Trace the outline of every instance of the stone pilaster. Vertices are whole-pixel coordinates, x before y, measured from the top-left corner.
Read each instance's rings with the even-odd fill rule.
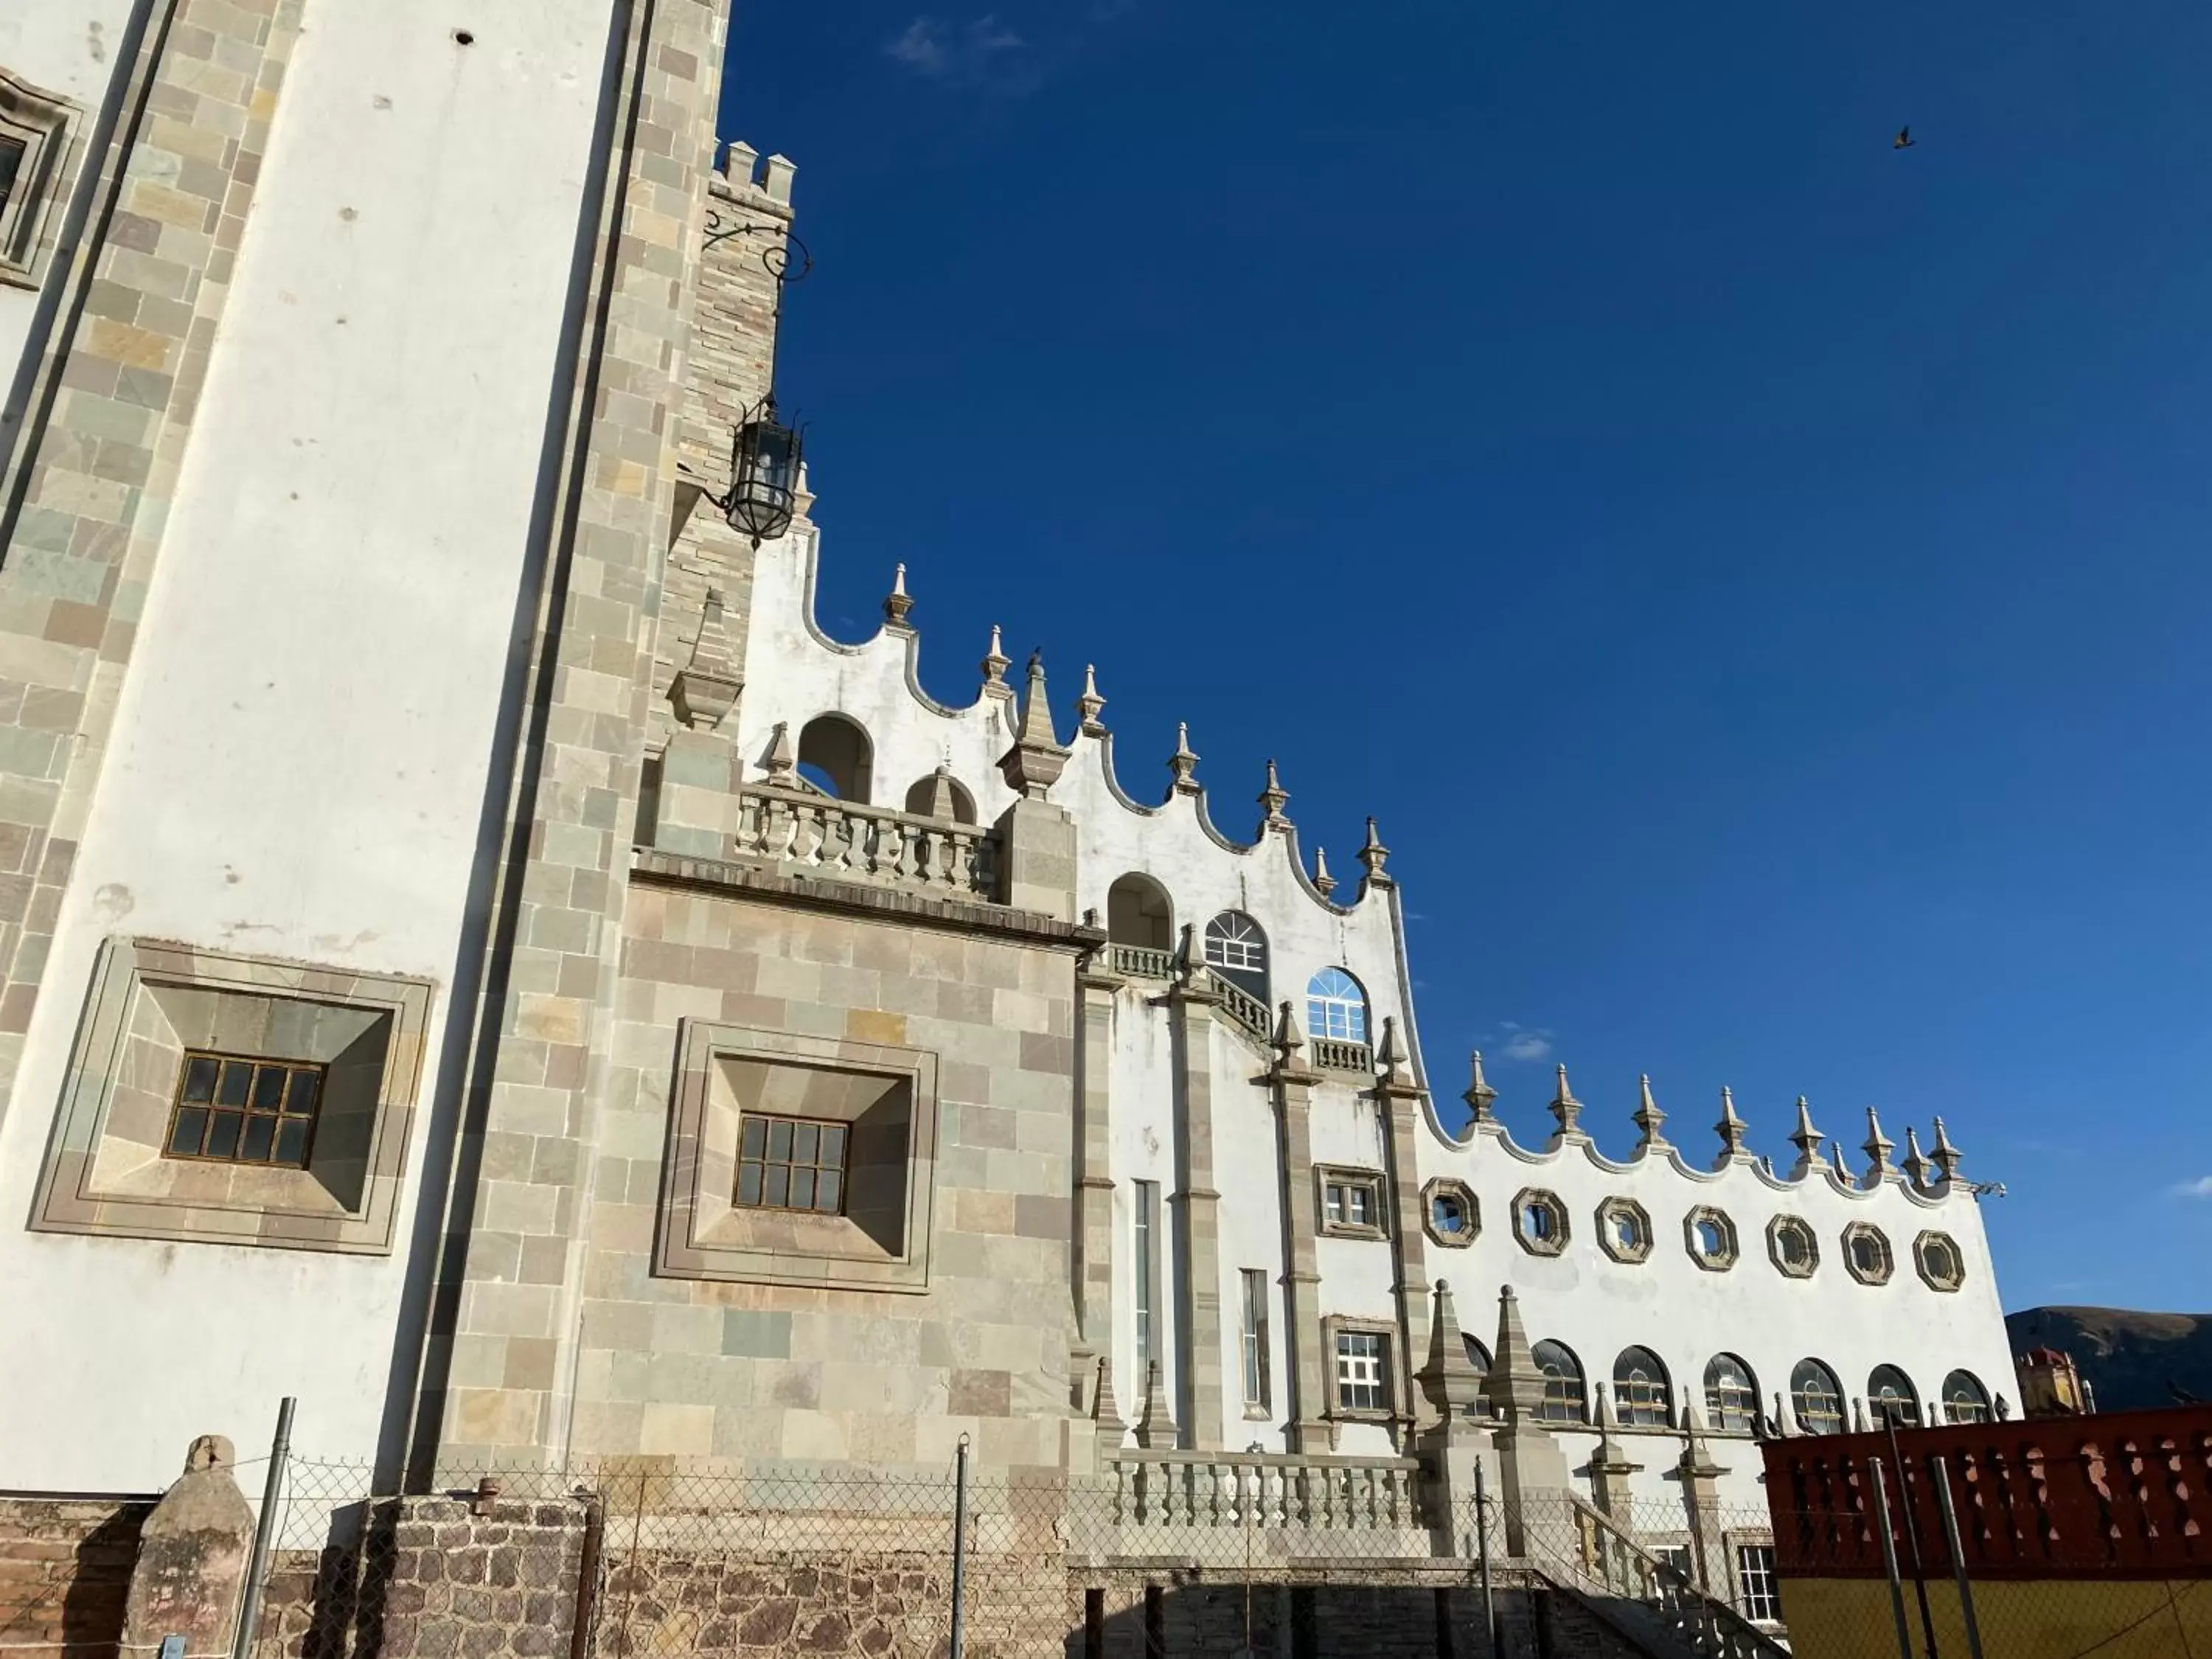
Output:
[[[1220,1267],[1218,1229],[1219,1192],[1214,1188],[1211,1056],[1218,995],[1185,981],[1168,993],[1176,1065],[1176,1152],[1177,1191],[1170,1200],[1181,1275],[1177,1285],[1178,1391],[1183,1445],[1196,1449],[1218,1449],[1223,1443],[1224,1400]]]
[[[1065,921],[1074,920],[1077,852],[1074,821],[1063,809],[1041,799],[1022,799],[1008,806],[994,826],[1000,837],[1000,902]]]
[[[1434,1516],[1437,1546],[1443,1554],[1465,1555],[1474,1552],[1466,1541],[1479,1523],[1475,1510],[1477,1468],[1487,1464],[1489,1476],[1496,1475],[1496,1462],[1488,1419],[1479,1414],[1483,1383],[1468,1357],[1449,1284],[1439,1279],[1434,1285],[1434,1314],[1428,1322],[1429,1340],[1426,1360],[1418,1375],[1425,1407],[1416,1443],[1435,1473],[1438,1483]]]
[[[1394,1019],[1386,1018],[1377,1059],[1379,1072],[1372,1096],[1382,1121],[1392,1213],[1388,1218],[1395,1278],[1394,1295],[1400,1332],[1397,1346],[1400,1376],[1394,1387],[1402,1418],[1400,1447],[1406,1448],[1415,1428],[1425,1426],[1431,1414],[1427,1395],[1414,1387],[1415,1357],[1430,1352],[1425,1249],[1416,1158],[1415,1131],[1425,1092],[1413,1084]]]
[[[1597,1419],[1600,1439],[1588,1463],[1595,1504],[1625,1529],[1633,1531],[1632,1497],[1629,1478],[1644,1468],[1629,1462],[1614,1436],[1619,1425],[1604,1382],[1596,1382]]]
[[[1077,1358],[1087,1363],[1070,1368],[1095,1389],[1103,1378],[1095,1362],[1112,1356],[1115,1328],[1113,1267],[1113,1181],[1110,1171],[1110,1107],[1109,1094],[1115,994],[1123,982],[1117,977],[1090,966],[1078,975],[1081,999],[1076,1058],[1077,1072],[1073,1285],[1077,1316]],[[1096,1411],[1096,1397],[1078,1405]]]
[[[1516,1556],[1528,1553],[1528,1520],[1544,1514],[1544,1505],[1564,1503],[1570,1474],[1565,1456],[1541,1416],[1544,1379],[1534,1358],[1512,1287],[1501,1288],[1498,1330],[1490,1377],[1490,1395],[1504,1420],[1495,1433],[1500,1459],[1501,1495],[1509,1550]]]
[[[1279,1036],[1277,1062],[1267,1075],[1277,1116],[1286,1264],[1281,1340],[1291,1398],[1285,1410],[1287,1449],[1310,1455],[1328,1453],[1332,1449],[1322,1330],[1313,1194],[1310,1107],[1317,1075],[1306,1067],[1294,1022],[1286,1024],[1287,1042]]]
[[[1700,1583],[1711,1595],[1733,1601],[1732,1575],[1717,1492],[1717,1480],[1727,1470],[1713,1462],[1698,1410],[1693,1404],[1686,1409],[1683,1420],[1684,1449],[1673,1474],[1681,1485]]]

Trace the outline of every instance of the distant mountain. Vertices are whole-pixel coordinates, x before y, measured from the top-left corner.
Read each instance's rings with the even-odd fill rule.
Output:
[[[2100,1308],[2061,1306],[2034,1308],[2007,1315],[2006,1324],[2014,1355],[2041,1346],[2070,1353],[2101,1411],[2157,1408],[2179,1403],[2174,1389],[2212,1404],[2212,1315],[2189,1315]]]

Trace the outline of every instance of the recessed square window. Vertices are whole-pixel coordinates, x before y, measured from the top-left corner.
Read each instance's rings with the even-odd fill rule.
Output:
[[[1321,1235],[1329,1237],[1379,1238],[1384,1236],[1382,1175],[1379,1171],[1326,1165],[1316,1166]]]
[[[842,1122],[826,1123],[750,1113],[742,1119],[736,1200],[741,1206],[839,1215],[842,1210],[848,1127]]]
[[[1333,1367],[1330,1416],[1338,1419],[1386,1420],[1394,1414],[1391,1327],[1383,1322],[1331,1316],[1323,1321],[1323,1352],[1329,1355]]]
[[[183,1056],[164,1157],[306,1168],[327,1071],[322,1065],[266,1060],[189,1050]]]
[[[68,100],[28,84],[0,70],[0,281],[28,285],[40,281],[58,227],[60,204],[70,180],[70,155],[77,118],[77,108]]]

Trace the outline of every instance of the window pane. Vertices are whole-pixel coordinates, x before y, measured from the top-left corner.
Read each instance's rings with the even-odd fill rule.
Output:
[[[811,1209],[814,1205],[816,1177],[815,1171],[810,1167],[793,1170],[790,1178],[789,1202],[793,1208]]]
[[[816,1207],[826,1212],[836,1213],[841,1211],[842,1176],[836,1169],[827,1169],[819,1175]]]
[[[741,1156],[747,1158],[758,1159],[764,1155],[767,1128],[766,1121],[757,1116],[747,1116],[742,1124]]]
[[[824,1166],[842,1168],[844,1160],[846,1130],[842,1125],[825,1125],[821,1128],[820,1160]]]
[[[201,1151],[208,1115],[204,1109],[187,1109],[178,1113],[168,1148],[172,1154],[190,1157],[198,1156]]]
[[[314,1071],[301,1069],[291,1073],[284,1107],[288,1113],[304,1115],[313,1113],[319,1095],[319,1074]]]
[[[738,1191],[739,1203],[757,1206],[761,1200],[763,1187],[763,1171],[760,1164],[748,1162],[740,1166]]]
[[[784,1120],[772,1120],[769,1124],[768,1156],[770,1160],[788,1162],[791,1158],[793,1123]]]
[[[763,1202],[772,1206],[784,1206],[789,1202],[789,1166],[772,1164],[765,1167]]]
[[[262,1066],[256,1068],[251,1097],[251,1104],[255,1110],[273,1113],[281,1109],[288,1073],[281,1067]]]
[[[242,1106],[247,1099],[254,1068],[249,1062],[225,1061],[222,1066],[217,1098],[219,1103],[228,1106]]]
[[[811,1164],[817,1162],[820,1135],[818,1127],[812,1124],[799,1124],[794,1128],[792,1155],[794,1164]]]
[[[311,1123],[302,1117],[284,1120],[277,1136],[274,1161],[279,1164],[298,1167],[305,1164]]]
[[[241,1119],[237,1114],[227,1112],[219,1112],[215,1115],[206,1147],[207,1156],[219,1158],[228,1158],[234,1156],[240,1136]]]
[[[250,1162],[266,1162],[272,1146],[276,1120],[270,1116],[254,1115],[246,1119],[240,1153],[241,1159]]]
[[[219,1065],[215,1059],[205,1056],[193,1056],[186,1062],[180,1098],[187,1102],[198,1103],[210,1101],[213,1097]]]

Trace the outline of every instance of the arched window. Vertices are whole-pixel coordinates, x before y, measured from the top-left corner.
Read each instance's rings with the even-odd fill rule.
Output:
[[[1868,1379],[1868,1400],[1873,1426],[1881,1427],[1892,1421],[1899,1428],[1917,1427],[1922,1415],[1916,1389],[1904,1372],[1892,1364],[1876,1366]]]
[[[1972,1424],[1990,1421],[1992,1416],[1988,1393],[1972,1373],[1960,1369],[1948,1374],[1942,1385],[1942,1396],[1947,1421],[1954,1424]]]
[[[1493,1414],[1487,1386],[1492,1358],[1485,1346],[1474,1337],[1462,1333],[1462,1340],[1468,1362],[1481,1380],[1474,1415],[1486,1420]]]
[[[1111,941],[1158,951],[1173,949],[1173,917],[1171,903],[1164,889],[1149,876],[1132,872],[1117,878],[1109,888],[1108,896],[1108,933]]]
[[[1705,1373],[1705,1389],[1707,1416],[1713,1430],[1727,1432],[1752,1432],[1757,1426],[1760,1407],[1757,1382],[1747,1364],[1733,1354],[1722,1353],[1712,1358]]]
[[[906,793],[903,810],[911,814],[939,818],[971,825],[977,822],[975,805],[971,793],[947,772],[941,770],[918,780]]]
[[[1341,968],[1329,967],[1315,975],[1309,983],[1307,999],[1309,1034],[1311,1037],[1343,1042],[1363,1042],[1368,1041],[1367,1006],[1364,990],[1357,980]]]
[[[1534,1345],[1533,1358],[1543,1376],[1543,1400],[1537,1416],[1541,1421],[1581,1425],[1586,1421],[1584,1375],[1577,1358],[1564,1344],[1545,1340]]]
[[[1818,1359],[1802,1359],[1792,1371],[1790,1389],[1793,1408],[1801,1428],[1808,1434],[1821,1435],[1841,1432],[1844,1426],[1842,1391],[1834,1374]]]
[[[1265,1005],[1268,1003],[1268,948],[1265,933],[1251,917],[1236,910],[1218,915],[1206,926],[1204,943],[1205,961],[1224,978]]]
[[[1671,1389],[1665,1367],[1654,1353],[1638,1346],[1624,1349],[1616,1360],[1613,1374],[1615,1407],[1619,1420],[1624,1426],[1670,1427],[1673,1420]]]
[[[866,733],[857,723],[841,714],[825,714],[808,722],[799,733],[796,764],[803,780],[823,793],[854,804],[868,805],[872,781],[872,745]]]

